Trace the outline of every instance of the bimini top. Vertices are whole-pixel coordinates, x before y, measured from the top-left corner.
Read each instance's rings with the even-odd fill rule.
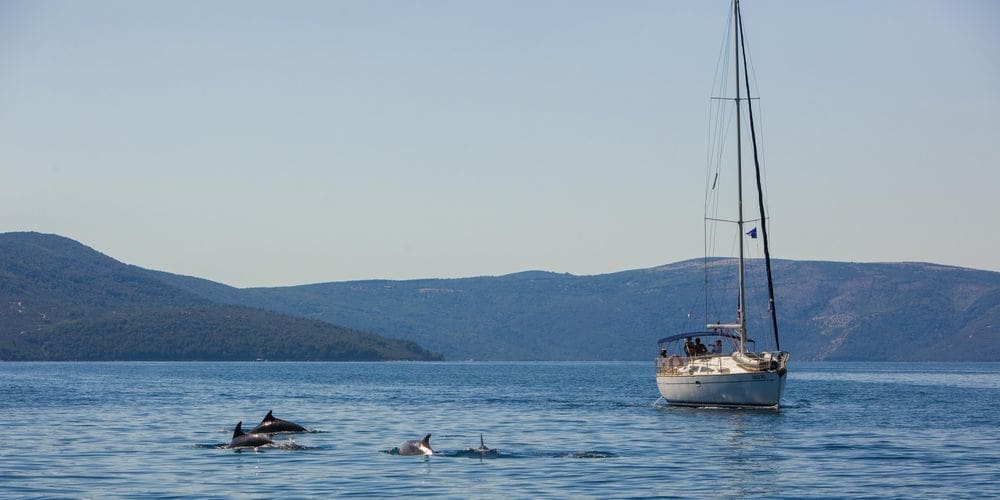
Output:
[[[739,335],[734,333],[719,331],[696,331],[694,332],[682,333],[667,337],[662,338],[657,342],[660,344],[668,343],[684,339],[688,337],[721,337],[739,340]],[[752,340],[748,340],[748,342],[753,342]]]

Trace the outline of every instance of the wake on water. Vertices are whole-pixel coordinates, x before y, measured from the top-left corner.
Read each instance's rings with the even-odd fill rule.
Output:
[[[301,451],[322,449],[322,448],[305,446],[295,443],[291,438],[286,441],[276,441],[272,443],[257,447],[246,447],[230,448],[228,443],[197,444],[193,447],[201,449],[216,449],[231,450],[235,452],[262,452],[268,450]]]
[[[599,450],[571,451],[549,451],[527,450],[523,452],[503,452],[496,448],[483,449],[479,448],[467,448],[459,450],[435,450],[433,456],[452,458],[507,459],[540,458],[600,459],[617,458],[616,454],[611,452]],[[195,444],[194,447],[200,449],[218,449],[231,450],[235,452],[262,452],[270,450],[293,451],[305,451],[322,449],[322,447],[312,447],[298,444],[290,436],[287,441],[276,441],[272,444],[255,447],[230,448],[228,442],[218,443]],[[284,434],[308,434],[329,433],[330,431],[308,429],[304,432],[286,432],[276,433],[271,436],[280,436]],[[399,446],[380,450],[379,453],[399,456]],[[230,429],[221,428],[217,432],[224,433],[230,433]],[[430,456],[420,455],[426,458]]]
[[[424,455],[420,457],[429,458],[436,456],[451,458],[509,459],[542,458],[600,459],[617,458],[616,454],[611,452],[598,450],[578,451],[526,451],[521,453],[511,452],[502,452],[498,449],[491,449],[487,451],[482,451],[475,449],[464,449],[462,450],[436,450],[433,455]],[[399,455],[398,447],[380,450],[381,454]]]

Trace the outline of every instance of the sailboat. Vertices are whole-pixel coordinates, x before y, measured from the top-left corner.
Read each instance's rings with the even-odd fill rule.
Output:
[[[732,6],[732,45],[735,70],[735,97],[713,97],[735,108],[736,151],[735,156],[736,175],[733,189],[736,200],[736,220],[715,216],[711,211],[720,205],[707,199],[718,195],[719,172],[709,175],[710,183],[706,203],[706,227],[720,223],[733,226],[738,243],[738,258],[736,262],[735,285],[712,290],[708,277],[724,261],[710,258],[706,249],[706,297],[719,290],[735,292],[735,320],[726,322],[710,321],[707,311],[703,329],[679,333],[659,340],[656,375],[657,385],[663,400],[672,405],[703,407],[753,407],[778,408],[787,376],[789,353],[780,349],[764,199],[758,150],[758,135],[754,115],[754,97],[752,97],[745,40],[739,0],[734,0]],[[767,286],[767,311],[773,337],[774,350],[758,350],[749,330],[747,289],[748,239],[757,239],[759,224]],[[747,113],[754,164],[754,188],[759,212],[756,216],[744,213],[743,145],[745,133],[742,129],[743,107]],[[713,233],[706,229],[706,239]]]

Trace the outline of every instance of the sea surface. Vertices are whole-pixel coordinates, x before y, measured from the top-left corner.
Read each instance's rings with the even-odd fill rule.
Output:
[[[650,362],[594,363],[0,363],[0,413],[3,445],[0,449],[0,497],[394,497],[424,495],[471,498],[598,497],[842,497],[951,498],[1000,496],[1000,363],[792,363],[781,410],[708,410],[655,406],[658,395]],[[238,420],[250,429],[270,410],[315,432],[276,436],[277,447],[238,451],[224,448]],[[386,451],[429,432],[436,455],[428,457],[400,456]],[[486,455],[465,451],[480,445],[480,433],[495,452]]]

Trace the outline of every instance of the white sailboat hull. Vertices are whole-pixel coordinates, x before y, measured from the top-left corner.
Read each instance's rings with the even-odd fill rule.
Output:
[[[778,407],[786,377],[775,372],[764,373],[756,373],[692,376],[657,376],[657,385],[662,396],[669,404],[687,406],[765,407]]]
[[[778,407],[786,379],[786,370],[756,371],[743,370],[732,358],[722,356],[695,360],[675,369],[662,362],[656,378],[659,391],[668,404],[687,406],[758,407]]]

